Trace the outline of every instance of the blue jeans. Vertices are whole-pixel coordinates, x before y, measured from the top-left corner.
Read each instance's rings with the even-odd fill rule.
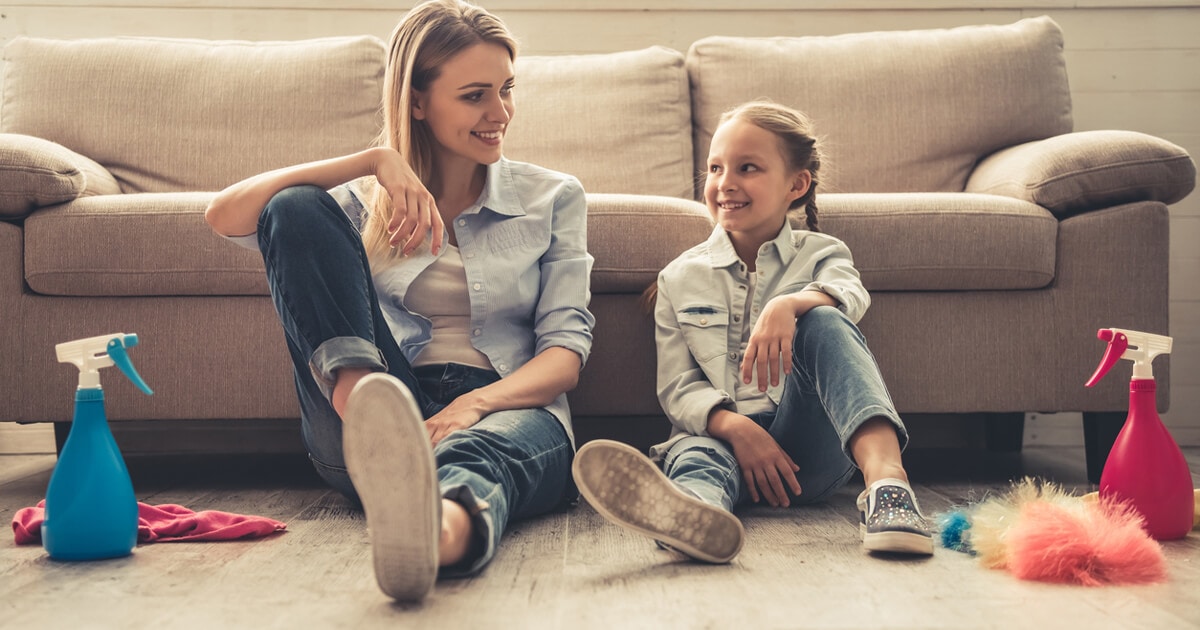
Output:
[[[358,497],[344,465],[341,420],[329,402],[337,370],[345,367],[385,371],[401,380],[412,392],[425,418],[431,417],[462,394],[499,380],[496,372],[454,364],[412,368],[383,317],[360,234],[330,194],[312,185],[281,190],[265,207],[258,222],[258,237],[272,297],[284,329],[301,407],[303,440],[315,469],[327,483],[357,503]],[[573,446],[556,417],[544,409],[522,409],[493,413],[471,428],[453,433],[434,448],[442,497],[461,503],[472,516],[479,554],[441,572],[443,576],[472,575],[489,563],[509,521],[551,511],[567,502]]]
[[[816,307],[799,319],[793,342],[793,369],[787,379],[777,410],[748,416],[766,430],[801,469],[795,474],[803,492],[790,504],[801,505],[822,501],[848,481],[857,468],[848,447],[849,439],[865,421],[881,416],[894,423],[902,449],[907,443],[907,432],[893,406],[877,366],[860,331],[841,311],[832,307]],[[689,436],[673,444],[663,459],[664,472],[676,483],[705,502],[731,510],[749,497],[747,487],[729,443],[711,437]]]

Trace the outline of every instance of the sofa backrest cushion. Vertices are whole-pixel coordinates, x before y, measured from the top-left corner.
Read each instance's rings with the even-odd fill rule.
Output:
[[[648,194],[692,198],[694,171],[692,159],[691,108],[688,79],[681,52],[658,46],[641,50],[604,54],[552,56],[518,56],[516,64],[516,109],[505,143],[505,154],[512,159],[527,161],[575,175],[589,193]]]
[[[5,74],[0,130],[50,139],[109,168],[125,192],[217,190],[255,173],[287,165],[349,153],[369,146],[378,130],[383,66],[383,43],[377,38],[367,36],[284,42],[210,41],[131,37],[65,40],[18,37],[5,46]]]
[[[813,118],[818,135],[823,141],[829,167],[822,174],[822,190],[841,192],[961,192],[975,162],[998,149],[1067,132],[1073,128],[1061,30],[1049,17],[1038,17],[1003,26],[969,26],[950,29],[862,33],[823,37],[730,38],[710,37],[695,42],[688,51],[687,65],[692,87],[696,164],[704,166],[711,137],[723,112],[744,101],[766,98],[801,109]]]

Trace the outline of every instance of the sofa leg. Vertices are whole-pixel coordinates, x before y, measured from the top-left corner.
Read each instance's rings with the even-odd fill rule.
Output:
[[[1021,451],[1023,443],[1023,434],[1025,419],[1025,413],[983,413],[985,424],[985,442],[989,452],[998,453],[1015,453]]]
[[[56,456],[61,454],[62,451],[68,437],[73,422],[62,421],[60,422],[53,422],[55,438]]]
[[[1082,414],[1083,418],[1087,471],[1089,483],[1099,484],[1103,468],[1109,453],[1126,419],[1127,412],[1086,412]]]

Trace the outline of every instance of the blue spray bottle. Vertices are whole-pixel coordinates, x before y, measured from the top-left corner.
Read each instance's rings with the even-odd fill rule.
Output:
[[[115,333],[56,345],[58,361],[71,363],[80,369],[73,422],[70,432],[51,477],[46,497],[42,541],[51,558],[62,560],[88,560],[128,556],[136,545],[138,528],[138,506],[128,471],[107,422],[98,369],[115,365],[138,387],[147,394],[152,394],[128,358],[126,349],[137,345],[139,339],[133,334]]]

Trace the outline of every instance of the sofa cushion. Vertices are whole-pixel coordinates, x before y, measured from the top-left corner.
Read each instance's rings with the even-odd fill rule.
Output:
[[[827,194],[819,197],[819,229],[843,240],[851,250],[865,287],[873,291],[931,291],[1031,289],[1047,286],[1054,278],[1058,221],[1047,210],[1031,203],[1003,197],[960,193],[902,193],[898,194]],[[798,227],[803,221],[802,214],[793,221]]]
[[[0,217],[19,218],[40,207],[62,203],[84,195],[119,193],[119,187],[111,175],[102,167],[91,160],[55,143],[39,138],[17,134],[0,134]]]
[[[213,193],[149,193],[84,198],[30,215],[25,224],[25,280],[35,293],[66,296],[269,295],[260,255],[232,244],[214,234],[201,217]],[[594,293],[639,293],[656,280],[658,271],[681,252],[707,238],[712,224],[705,207],[696,202],[672,197],[588,193],[589,250],[595,258],[592,276]]]
[[[696,164],[703,164],[720,114],[745,100],[763,97],[800,109],[812,116],[828,155],[822,190],[836,192],[960,192],[977,159],[1003,148],[1072,131],[1071,106],[1060,27],[1047,17],[1025,19],[1006,26],[971,26],[940,30],[862,33],[825,37],[736,38],[710,37],[695,42],[688,51],[687,65],[692,84]]]
[[[32,214],[25,222],[25,271],[27,283],[35,293],[66,296],[268,295],[262,260],[258,253],[232,245],[212,231],[203,219],[203,210],[212,197],[212,193],[150,193],[86,197]]]
[[[1170,204],[1180,201],[1192,191],[1195,183],[1196,167],[1186,150],[1166,140],[1136,132],[1117,130],[1100,130],[1066,134],[1005,149],[984,159],[975,169],[966,185],[966,191],[1010,196],[1042,205],[1061,218],[1088,209],[1105,208],[1132,202],[1148,200]]]
[[[552,56],[518,56],[516,64],[516,110],[505,141],[505,154],[512,159],[527,161],[575,175],[588,192],[646,194],[692,198],[694,170],[692,160],[691,110],[688,79],[681,52],[661,47],[607,54]]]
[[[89,157],[111,171],[125,192],[217,190],[255,173],[287,165],[349,153],[369,146],[378,130],[383,67],[383,43],[376,37],[345,37],[285,42],[205,41],[131,37],[71,40],[18,37],[5,46],[4,91],[0,131],[42,137]]]
[[[592,271],[592,293],[640,293],[656,281],[659,271],[682,252],[706,239],[712,231],[712,220],[706,208],[698,202],[662,196],[588,193],[588,250],[595,258]]]

